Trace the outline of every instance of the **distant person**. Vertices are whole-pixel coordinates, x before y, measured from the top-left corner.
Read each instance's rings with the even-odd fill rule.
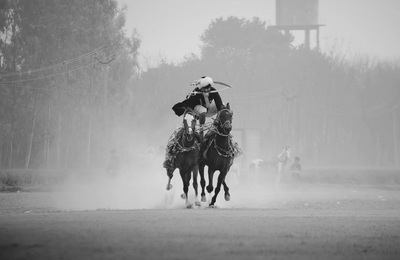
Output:
[[[114,177],[119,173],[119,166],[120,168],[119,161],[119,157],[117,154],[116,150],[112,149],[110,153],[110,158],[109,162],[107,166],[107,172],[109,176]]]
[[[280,189],[280,185],[281,179],[285,169],[285,167],[287,163],[291,156],[291,148],[288,146],[286,146],[282,151],[281,153],[277,155],[276,159],[275,168],[277,174],[276,176],[275,185],[275,189],[278,190]]]
[[[300,181],[301,177],[300,178],[300,174],[302,170],[302,168],[300,162],[300,157],[296,156],[295,159],[294,163],[291,165],[290,170],[292,174],[292,178],[296,181]]]

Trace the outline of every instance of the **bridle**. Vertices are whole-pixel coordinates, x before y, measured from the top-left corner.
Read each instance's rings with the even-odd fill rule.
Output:
[[[196,148],[198,144],[197,143],[195,139],[195,132],[196,120],[194,117],[191,122],[191,126],[189,127],[187,120],[185,116],[188,114],[194,115],[192,110],[188,109],[187,109],[184,114],[183,119],[183,131],[182,136],[178,142],[177,141],[178,147],[181,152],[190,151]],[[192,144],[188,146],[187,146],[182,142],[187,141]]]
[[[193,137],[194,139],[195,133],[196,119],[194,119],[191,121],[191,125],[190,128],[185,117],[183,119],[184,130],[183,133],[187,138],[188,141],[192,141]]]
[[[228,136],[231,128],[232,123],[232,119],[233,113],[232,111],[226,108],[225,108],[218,112],[218,114],[217,117],[214,122],[214,125],[217,126],[216,133],[223,136]],[[222,122],[221,118],[221,114],[225,111],[227,111],[228,112],[229,118]],[[228,129],[229,128],[228,132],[226,129]]]

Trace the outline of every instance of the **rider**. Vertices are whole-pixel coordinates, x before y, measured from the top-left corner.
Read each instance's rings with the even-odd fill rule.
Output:
[[[196,87],[191,94],[187,96],[185,100],[174,105],[172,108],[177,116],[181,116],[184,112],[187,107],[191,108],[196,114],[199,118],[200,128],[200,141],[203,142],[203,125],[205,124],[206,118],[213,116],[219,112],[223,107],[223,103],[221,98],[219,94],[213,86],[214,83],[211,77],[203,76],[198,80],[190,84],[196,86]]]

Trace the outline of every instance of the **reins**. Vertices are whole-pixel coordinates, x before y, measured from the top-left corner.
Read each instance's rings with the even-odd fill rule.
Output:
[[[217,146],[215,137],[210,144],[210,147],[212,143],[214,143],[214,147],[217,152],[220,156],[228,158],[229,157],[234,157],[235,153],[234,154],[234,150],[228,141],[229,146],[228,150],[226,150],[218,146]]]
[[[204,124],[205,125],[196,124],[196,126],[199,130],[203,130],[203,131],[211,129],[211,130],[219,135],[224,136],[229,136],[229,134],[224,134],[219,131],[218,132],[218,128],[212,128],[213,124],[215,126],[220,125],[222,128],[223,126],[220,121],[219,116],[219,115],[222,111],[227,110],[231,113],[233,113],[228,109],[222,109],[216,118],[213,118],[213,122],[209,122]]]
[[[217,134],[221,136],[222,136],[226,137],[230,135],[231,134],[225,134],[221,133],[218,129],[218,127],[215,127],[210,130]]]
[[[200,145],[195,141],[193,143],[190,147],[186,147],[179,142],[179,141],[178,139],[177,144],[179,152],[186,152],[191,151],[195,149]],[[182,140],[182,137],[179,139]]]
[[[196,124],[196,127],[200,130],[204,130],[202,131],[207,130],[208,130],[212,127],[213,123],[209,122],[210,123],[205,123],[204,125]]]

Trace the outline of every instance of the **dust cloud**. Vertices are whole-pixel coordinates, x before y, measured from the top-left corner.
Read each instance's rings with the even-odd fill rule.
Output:
[[[65,211],[110,210],[159,209],[185,209],[185,201],[181,197],[183,186],[179,170],[175,170],[172,182],[173,187],[170,191],[166,190],[167,179],[166,172],[162,165],[163,158],[159,156],[151,156],[145,164],[123,170],[116,176],[110,176],[105,172],[93,172],[84,176],[72,174],[62,183],[53,187],[52,198],[54,209]],[[293,183],[288,175],[283,181],[279,189],[275,188],[275,174],[267,173],[260,177],[251,176],[250,172],[243,171],[239,177],[235,171],[228,173],[226,181],[230,189],[231,201],[225,201],[222,187],[217,199],[216,208],[243,208],[264,209],[281,207],[291,203],[296,203],[305,207],[312,204],[316,200],[323,200],[338,203],[348,198],[360,195],[359,191],[352,186],[338,184],[334,185],[314,183]],[[207,208],[214,193],[209,194],[206,192],[207,202],[202,202],[200,207],[194,207],[194,209]],[[196,198],[192,184],[193,178],[189,190],[189,201],[194,204]],[[214,174],[214,189],[216,184],[219,171]],[[199,189],[198,201],[200,199],[200,177],[198,177]],[[206,175],[207,185],[208,180]]]
[[[175,172],[171,183],[173,187],[170,191],[166,190],[168,178],[162,165],[165,157],[165,146],[152,146],[145,142],[140,147],[136,147],[135,151],[124,154],[122,150],[118,150],[121,161],[121,169],[115,174],[110,174],[104,167],[99,169],[83,173],[79,172],[73,172],[64,177],[63,181],[52,187],[52,199],[54,208],[67,211],[104,210],[167,209],[178,209],[185,208],[185,201],[180,197],[184,190],[178,168]],[[280,207],[293,203],[306,207],[321,199],[338,206],[345,200],[356,197],[369,196],[375,199],[382,199],[380,194],[370,193],[365,190],[361,193],[359,185],[377,185],[376,179],[378,174],[382,184],[388,184],[393,180],[388,173],[383,172],[377,173],[366,169],[345,171],[327,167],[318,169],[304,168],[301,181],[293,179],[289,167],[293,162],[294,158],[290,159],[282,176],[281,185],[277,187],[275,170],[263,167],[256,171],[250,168],[247,161],[253,154],[251,148],[244,149],[244,155],[235,159],[234,164],[227,176],[226,182],[230,189],[230,201],[225,201],[222,186],[215,205],[220,208],[247,208],[266,209]],[[192,184],[192,178],[189,189],[189,201],[194,204],[196,200]],[[196,209],[208,207],[214,193],[210,194],[206,193],[208,202],[202,202],[200,207],[193,207]],[[234,136],[242,148],[242,138],[236,132]],[[198,177],[198,201],[201,194],[200,177]],[[214,189],[216,185],[219,172],[214,174]],[[168,140],[169,135],[158,136],[160,140]],[[204,173],[208,185],[207,166]],[[172,133],[174,129],[169,129],[163,133]],[[176,125],[178,127],[181,119],[176,119]],[[136,138],[135,145],[139,143],[140,138]],[[382,183],[384,176],[389,177]],[[158,141],[159,145],[167,142]],[[398,176],[395,171],[392,176]],[[134,146],[129,144],[130,148]]]
[[[86,210],[109,209],[147,209],[163,207],[165,194],[163,187],[166,186],[167,177],[163,168],[161,158],[153,156],[148,156],[147,161],[143,160],[138,166],[123,167],[117,174],[111,175],[103,169],[84,174],[72,173],[61,183],[53,187],[53,196],[54,207],[60,210]]]

